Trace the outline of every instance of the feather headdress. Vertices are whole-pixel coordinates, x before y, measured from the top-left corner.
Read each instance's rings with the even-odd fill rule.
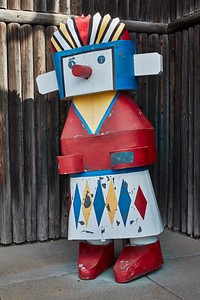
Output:
[[[114,41],[119,40],[129,40],[130,38],[127,30],[124,23],[123,23],[117,18],[112,19],[110,15],[108,14],[103,17],[101,17],[100,13],[97,13],[92,17],[89,15],[85,17],[83,16],[79,17],[69,18],[65,24],[61,22],[59,30],[55,31],[51,39],[52,52],[57,52],[67,50],[84,46]]]

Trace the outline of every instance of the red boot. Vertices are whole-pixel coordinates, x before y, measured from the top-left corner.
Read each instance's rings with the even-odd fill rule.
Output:
[[[79,275],[80,279],[84,279],[87,280],[96,278],[99,275],[108,268],[114,263],[114,244],[113,242],[107,245],[94,245],[83,242],[81,242],[79,246],[79,254],[78,263]]]
[[[155,241],[157,242],[151,244],[145,245],[128,246],[124,247],[114,267],[115,280],[119,283],[128,282],[155,270],[159,268],[163,263],[163,258],[159,241]]]

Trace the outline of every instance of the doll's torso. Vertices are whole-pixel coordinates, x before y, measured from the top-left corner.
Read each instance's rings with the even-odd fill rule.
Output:
[[[126,93],[114,91],[83,96],[75,97],[70,108],[69,113],[63,131],[61,138],[61,148],[63,156],[71,155],[75,153],[83,156],[83,168],[88,171],[124,168],[144,166],[154,162],[156,158],[154,139],[154,129],[138,107],[130,97]],[[129,158],[120,160],[120,155],[116,153],[131,153],[134,158],[131,162]]]

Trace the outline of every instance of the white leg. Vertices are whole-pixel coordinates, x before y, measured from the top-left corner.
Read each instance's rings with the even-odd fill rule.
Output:
[[[134,238],[130,239],[130,242],[131,246],[138,245],[145,245],[154,243],[158,240],[156,236],[149,236],[151,237],[136,238]]]
[[[108,240],[88,240],[87,243],[94,245],[108,245],[112,243],[114,241],[110,239]]]

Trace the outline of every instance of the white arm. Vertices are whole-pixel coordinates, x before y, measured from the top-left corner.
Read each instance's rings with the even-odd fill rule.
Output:
[[[134,58],[134,75],[137,76],[155,75],[159,74],[163,72],[163,57],[159,54],[155,52],[156,53],[149,53],[139,54],[135,54],[133,60]]]
[[[38,88],[40,94],[45,94],[50,92],[57,91],[58,89],[58,87],[56,75],[55,71],[51,71],[51,72],[46,73],[38,76],[36,79],[37,84]]]

